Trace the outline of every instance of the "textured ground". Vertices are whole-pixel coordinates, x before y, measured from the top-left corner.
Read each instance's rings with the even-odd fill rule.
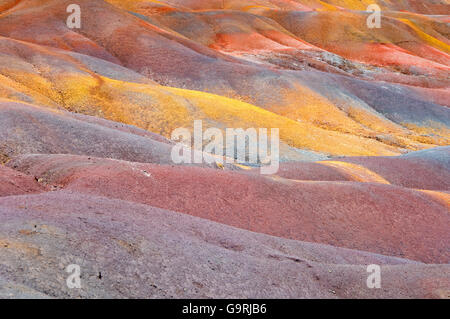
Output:
[[[1,199],[0,248],[2,254],[1,277],[10,283],[0,288],[0,293],[17,295],[30,294],[40,297],[37,292],[59,297],[187,297],[191,298],[222,297],[284,298],[387,297],[439,297],[449,284],[450,267],[443,265],[426,265],[401,259],[321,245],[298,242],[249,232],[181,214],[123,201],[59,191],[42,195],[28,195]],[[65,285],[65,265],[75,263],[83,266],[83,290],[69,290]],[[383,290],[365,289],[367,274],[365,264],[383,264]]]
[[[293,181],[272,177],[202,168],[161,166],[113,161],[103,159],[68,156],[50,156],[21,156],[7,165],[36,177],[45,185],[135,202],[189,214],[257,232],[304,241],[316,242],[398,256],[430,263],[446,263],[450,261],[450,255],[448,251],[450,218],[449,212],[450,196],[442,191],[435,194],[442,197],[441,201],[424,192],[381,183],[368,179],[364,183],[320,181]]]
[[[446,0],[223,0],[0,0],[0,298],[95,297],[150,297],[385,298],[448,298],[450,290],[450,43],[450,2]],[[177,127],[192,128],[194,120],[203,120],[203,128],[280,128],[281,169],[273,176],[263,176],[251,165],[174,165],[170,155],[174,143],[168,139]],[[67,264],[82,265],[82,290],[69,290],[65,283]],[[368,289],[366,266],[373,263],[382,265],[382,289]],[[68,4],[81,5],[82,28],[70,30],[66,24]],[[367,5],[376,3],[382,8],[382,28],[367,28]]]

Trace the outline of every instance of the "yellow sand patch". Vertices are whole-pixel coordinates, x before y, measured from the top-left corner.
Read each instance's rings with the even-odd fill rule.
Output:
[[[243,11],[251,11],[253,9],[265,9],[269,10],[273,8],[271,8],[266,6],[256,5],[251,5],[249,6],[245,6],[240,9]]]
[[[143,4],[154,3],[162,6],[171,7],[170,5],[161,1],[155,0],[106,0],[106,2],[108,2],[122,9],[127,10],[135,10],[140,7],[139,6]]]
[[[387,184],[391,184],[386,179],[372,171],[362,166],[356,164],[344,162],[334,161],[326,161],[322,162],[317,162],[322,165],[334,168],[350,176],[354,181],[361,182],[365,182]]]
[[[25,243],[9,240],[4,239],[0,239],[0,251],[3,249],[12,250],[16,251],[20,253],[30,255],[37,256],[41,255],[40,249],[33,246],[27,243]]]
[[[110,79],[87,71],[80,65],[81,72],[66,72],[56,73],[41,68],[39,75],[3,68],[2,72],[9,83],[15,83],[14,88],[31,96],[40,104],[56,108],[62,107],[68,110],[133,125],[170,138],[172,131],[179,127],[191,128],[195,119],[203,120],[205,129],[212,126],[222,128],[279,128],[281,140],[291,146],[333,155],[347,155],[351,156],[366,155],[399,155],[396,146],[388,145],[372,139],[373,132],[354,120],[326,99],[305,88],[301,90],[308,100],[299,107],[294,106],[277,109],[281,114],[285,113],[286,117],[250,104],[233,99],[202,92],[179,89],[150,84],[133,83]],[[2,90],[0,85],[0,97],[24,101],[14,96],[14,92]],[[379,130],[384,124],[386,132],[396,128],[380,121],[376,124]],[[418,146],[406,143],[406,147],[413,149]],[[304,119],[300,122],[291,117]],[[49,101],[39,97],[47,97]]]
[[[450,194],[442,192],[437,191],[425,190],[418,190],[428,195],[434,199],[438,201],[444,205],[444,206],[448,207],[448,208],[450,212]]]
[[[410,135],[410,139],[424,144],[429,144],[428,147],[435,145],[446,146],[450,143],[450,130],[442,124],[430,121],[426,125],[420,126],[414,124],[408,123],[402,123],[403,126],[407,128],[411,131],[415,133]]]
[[[449,45],[430,35],[424,32],[416,25],[411,21],[406,19],[398,19],[409,26],[417,33],[420,38],[430,45],[434,47],[447,53],[450,53],[450,45]]]
[[[398,154],[395,148],[383,144],[376,141],[338,132],[328,131],[314,126],[309,123],[301,123],[281,116],[250,104],[220,96],[196,91],[192,91],[172,88],[166,88],[176,94],[184,97],[201,112],[202,118],[196,119],[212,120],[216,123],[222,123],[224,127],[245,128],[253,127],[258,128],[280,128],[280,139],[292,146],[336,155],[340,154],[367,155],[391,155]]]

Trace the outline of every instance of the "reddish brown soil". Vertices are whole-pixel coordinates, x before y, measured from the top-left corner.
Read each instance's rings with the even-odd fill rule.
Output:
[[[0,165],[0,197],[7,196],[27,194],[45,192],[46,188],[42,186],[36,181],[34,177],[26,175],[14,170],[4,166]]]
[[[449,206],[426,193],[396,186],[374,183],[338,182],[315,182],[293,181],[250,174],[191,167],[179,167],[132,163],[73,156],[44,156],[24,156],[8,163],[12,167],[43,179],[48,184],[80,192],[136,202],[197,216],[240,228],[281,237],[328,244],[406,258],[431,263],[448,263],[450,256],[448,250],[450,219]]]

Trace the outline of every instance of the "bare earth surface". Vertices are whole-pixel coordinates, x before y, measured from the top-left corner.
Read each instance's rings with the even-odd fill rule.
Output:
[[[313,298],[358,297],[362,298],[383,297],[439,297],[439,291],[448,287],[450,267],[443,265],[427,265],[401,259],[323,245],[287,240],[242,230],[181,214],[129,202],[67,192],[55,192],[42,195],[30,195],[0,199],[1,206],[0,247],[3,258],[0,270],[0,278],[6,278],[14,290],[23,294],[38,291],[52,297],[125,297],[164,298],[171,297],[202,298],[220,297],[227,298]],[[65,284],[65,266],[74,263],[83,267],[83,290],[69,290]],[[367,277],[366,264],[383,264],[384,285],[382,290],[366,289],[365,282]]]

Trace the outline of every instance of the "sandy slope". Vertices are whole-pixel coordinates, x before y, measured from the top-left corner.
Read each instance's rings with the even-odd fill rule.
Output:
[[[5,258],[0,259],[0,277],[8,283],[0,292],[13,290],[17,297],[30,290],[53,297],[126,297],[163,298],[174,297],[197,298],[217,297],[230,298],[342,298],[355,297],[362,298],[399,297],[409,298],[428,297],[439,298],[448,286],[449,267],[445,265],[426,265],[405,260],[327,246],[287,240],[249,232],[185,215],[133,203],[66,192],[55,192],[42,195],[0,198],[0,251]],[[74,262],[82,267],[82,290],[69,290],[65,284],[65,267]],[[382,289],[368,289],[365,283],[367,278],[366,266],[373,263],[382,264]]]
[[[432,263],[449,263],[448,249],[450,220],[448,195],[440,194],[447,202],[423,192],[373,181],[363,182],[331,182],[295,181],[273,177],[262,177],[258,175],[193,167],[179,167],[123,162],[94,158],[58,155],[54,156],[38,155],[21,156],[9,162],[9,166],[42,179],[44,184],[88,194],[93,194],[135,202],[189,214],[237,227],[287,238],[317,242],[401,257]]]
[[[268,122],[290,131],[281,137],[287,145],[328,155],[393,155],[406,149],[415,150],[437,145],[447,145],[449,137],[448,88],[448,53],[445,35],[449,28],[437,18],[393,13],[386,20],[382,29],[369,30],[365,27],[365,14],[346,11],[330,11],[308,12],[268,10],[256,14],[246,11],[191,11],[190,6],[197,2],[186,3],[175,11],[153,12],[141,8],[154,6],[154,2],[124,3],[116,7],[100,0],[80,2],[83,13],[83,26],[80,30],[67,28],[64,23],[68,1],[37,1],[27,0],[0,15],[0,47],[4,88],[0,92],[4,97],[66,109],[131,124],[168,137],[174,128],[186,125],[199,118],[220,127],[232,125],[249,126],[268,126]],[[253,112],[259,112],[268,109],[264,120],[248,118]],[[239,109],[239,119],[231,119],[225,114],[233,107]],[[164,85],[190,90],[182,91],[154,85],[152,80]],[[203,92],[214,93],[234,100],[222,100]],[[305,142],[306,132],[317,137]],[[144,87],[142,75],[150,81]],[[243,105],[241,100],[252,105]]]

